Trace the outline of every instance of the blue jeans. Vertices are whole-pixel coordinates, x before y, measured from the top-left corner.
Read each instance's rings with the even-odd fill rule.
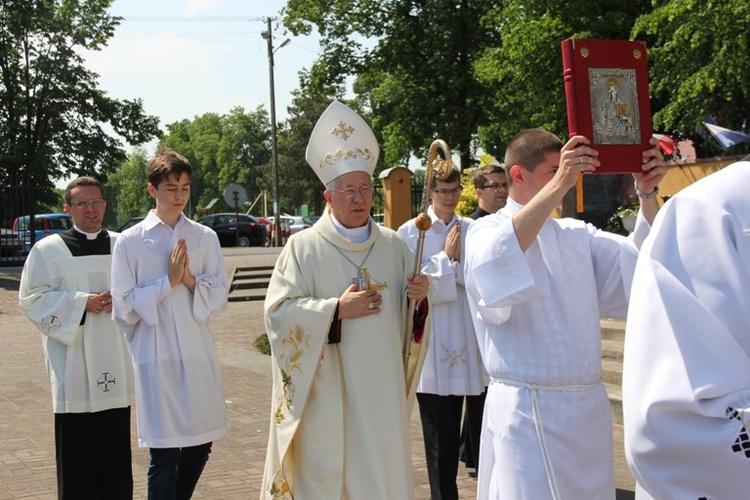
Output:
[[[180,448],[149,448],[151,459],[147,477],[148,481],[148,500],[189,500],[208,460],[211,450],[212,442],[196,446]]]

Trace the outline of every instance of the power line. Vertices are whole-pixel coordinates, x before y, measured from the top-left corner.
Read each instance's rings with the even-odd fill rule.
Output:
[[[177,33],[133,34],[122,34],[117,36],[121,38],[157,38],[180,37],[198,37],[221,36],[243,35],[254,34],[259,34],[261,31],[246,31],[242,32],[222,32],[200,33]]]
[[[133,22],[267,22],[270,17],[253,17],[231,16],[122,16],[124,21]],[[276,16],[270,18],[273,21],[277,20]]]

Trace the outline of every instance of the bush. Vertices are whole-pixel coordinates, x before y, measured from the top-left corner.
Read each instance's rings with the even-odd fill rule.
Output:
[[[264,333],[255,338],[253,343],[254,347],[261,353],[265,355],[271,355],[271,349],[267,334],[268,333]]]

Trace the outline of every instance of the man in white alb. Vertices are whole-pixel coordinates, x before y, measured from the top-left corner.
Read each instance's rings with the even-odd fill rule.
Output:
[[[427,352],[416,393],[422,424],[428,473],[432,498],[445,500],[458,499],[457,476],[464,396],[480,397],[486,386],[486,379],[468,306],[464,284],[465,236],[472,219],[460,217],[455,213],[462,189],[460,172],[453,167],[445,180],[433,175],[429,188],[431,203],[427,212],[432,225],[424,234],[422,261],[422,272],[430,277],[431,287],[430,333]],[[414,218],[399,227],[398,234],[415,251],[420,234]]]
[[[472,223],[467,240],[466,283],[483,361],[491,380],[486,399],[479,470],[478,498],[510,498],[520,500],[615,498],[612,450],[611,412],[601,375],[599,317],[621,317],[627,312],[627,293],[637,250],[658,208],[655,197],[657,184],[667,170],[657,148],[644,151],[643,173],[633,174],[642,205],[635,231],[631,239],[601,231],[579,220],[549,218],[581,172],[593,172],[599,164],[596,151],[582,135],[571,138],[564,146],[555,135],[539,129],[528,129],[518,134],[508,145],[505,158],[511,195],[505,208]]]
[[[750,491],[750,306],[750,162],[748,157],[700,180],[671,197],[661,210],[639,256],[633,282],[634,291],[627,320],[623,381],[623,400],[626,456],[637,481],[637,499],[681,498],[730,499],[747,498]]]
[[[209,458],[213,441],[226,435],[229,426],[223,393],[220,365],[209,322],[211,315],[223,311],[227,304],[228,282],[218,237],[214,231],[185,217],[183,211],[190,198],[192,167],[186,158],[170,150],[161,150],[148,165],[148,192],[156,200],[156,206],[143,221],[123,232],[114,248],[112,277],[113,315],[126,335],[135,366],[138,430],[140,447],[149,447],[148,500],[190,499]]]

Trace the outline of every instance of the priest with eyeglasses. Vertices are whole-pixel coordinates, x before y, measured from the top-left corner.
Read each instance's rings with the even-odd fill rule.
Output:
[[[380,151],[374,135],[363,119],[345,105],[335,100],[319,119],[311,135],[305,158],[325,186],[326,211],[313,227],[292,236],[277,259],[264,305],[267,331],[272,350],[273,390],[270,429],[261,498],[307,498],[406,499],[414,497],[408,427],[409,416],[401,348],[408,308],[407,297],[418,302],[415,329],[425,324],[428,283],[426,276],[411,277],[414,255],[394,231],[377,225],[369,216],[372,202],[372,177]]]
[[[101,228],[106,206],[101,182],[91,177],[81,177],[70,182],[66,188],[64,210],[73,218],[74,228],[44,238],[33,246],[24,266],[19,291],[19,300],[22,310],[42,335],[47,368],[51,381],[54,418],[58,495],[59,499],[103,498],[112,499],[131,499],[133,494],[132,461],[130,434],[131,406],[134,401],[133,361],[123,335],[112,319],[111,276],[111,250],[118,235]]]

